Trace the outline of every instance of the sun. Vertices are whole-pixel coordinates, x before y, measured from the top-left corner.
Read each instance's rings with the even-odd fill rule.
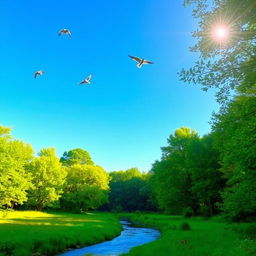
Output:
[[[230,29],[227,25],[223,24],[218,24],[213,26],[211,32],[211,36],[213,39],[215,41],[219,43],[223,43],[227,41],[230,37]]]

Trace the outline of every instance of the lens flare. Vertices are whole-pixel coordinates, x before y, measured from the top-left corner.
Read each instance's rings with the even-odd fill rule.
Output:
[[[220,24],[213,26],[211,35],[214,41],[218,42],[219,43],[223,43],[227,41],[230,37],[230,30],[228,26],[223,24]]]

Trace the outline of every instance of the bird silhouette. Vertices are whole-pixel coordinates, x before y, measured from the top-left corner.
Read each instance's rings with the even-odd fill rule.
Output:
[[[70,38],[71,36],[71,31],[68,29],[61,29],[58,34],[60,36],[63,34],[67,34]]]
[[[45,73],[45,71],[41,70],[37,71],[34,73],[34,78],[36,78],[36,77],[41,75]]]
[[[141,68],[143,64],[155,64],[153,62],[145,59],[129,55],[128,56],[139,64],[136,65],[138,66],[136,67]]]
[[[92,74],[91,74],[79,83],[80,85],[83,84],[90,84],[90,81],[92,77]]]

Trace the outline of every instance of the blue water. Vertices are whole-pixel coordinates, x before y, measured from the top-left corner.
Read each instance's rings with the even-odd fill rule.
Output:
[[[131,227],[129,222],[125,221],[121,221],[122,227],[123,225],[123,230],[120,235],[112,240],[93,245],[78,249],[72,250],[59,255],[60,256],[84,256],[88,254],[98,256],[117,256],[123,253],[127,253],[132,248],[155,240],[160,237],[160,232],[154,229],[146,228]]]

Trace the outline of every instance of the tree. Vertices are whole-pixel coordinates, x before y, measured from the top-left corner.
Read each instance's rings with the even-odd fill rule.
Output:
[[[110,173],[111,180],[110,183],[110,187],[109,204],[105,207],[109,210],[118,211],[135,211],[137,210],[142,211],[146,211],[155,210],[156,208],[153,201],[153,197],[151,185],[149,181],[151,174],[144,174],[140,172],[137,168],[132,168],[125,171],[115,171]]]
[[[252,93],[256,92],[255,82],[256,62],[256,49],[255,45],[256,35],[256,29],[255,0],[247,0],[243,1],[237,0],[225,0],[221,1],[217,0],[185,0],[185,5],[191,4],[195,5],[193,16],[199,20],[199,29],[193,35],[197,40],[196,45],[190,50],[201,53],[199,59],[192,68],[185,70],[181,70],[180,75],[181,80],[191,83],[202,85],[202,89],[206,91],[210,88],[217,88],[217,100],[222,103],[226,102],[228,98],[249,75],[253,79],[254,83],[247,83],[243,88],[244,92]],[[214,28],[217,24],[221,24],[227,27],[227,32],[229,35],[224,43],[213,38]]]
[[[221,165],[222,165],[221,169],[223,173],[228,180],[227,187],[223,195],[224,202],[222,208],[227,217],[233,220],[243,220],[251,216],[256,214],[256,204],[255,206],[256,196],[255,190],[256,178],[255,174],[256,168],[256,103],[255,98],[243,96],[238,96],[220,113],[215,115],[213,121],[213,130],[215,139],[215,145],[220,152]]]
[[[155,191],[158,202],[160,207],[166,211],[173,214],[180,214],[185,207],[191,207],[195,213],[198,207],[195,196],[192,192],[192,174],[190,169],[186,165],[186,152],[187,148],[191,142],[195,140],[200,140],[197,132],[185,127],[176,130],[173,136],[172,133],[167,141],[169,146],[162,147],[162,160],[155,162],[151,171],[153,172],[152,183],[153,181],[153,190]]]
[[[1,126],[0,127],[0,207],[12,207],[19,204],[23,204],[27,199],[27,191],[31,185],[31,177],[27,171],[26,172],[26,167],[33,157],[33,150],[30,145],[18,140],[13,139],[10,134],[11,129]]]
[[[151,180],[153,189],[160,208],[172,214],[179,214],[190,209],[191,213],[210,216],[217,212],[216,204],[221,201],[220,192],[223,187],[225,182],[222,178],[222,174],[219,170],[219,153],[213,147],[213,140],[211,135],[200,138],[195,131],[183,127],[175,131],[174,135],[170,135],[168,142],[168,146],[162,148],[162,159],[155,162],[152,168],[153,175]]]
[[[222,105],[219,113],[214,115],[212,124],[214,143],[216,148],[220,154],[221,171],[227,180],[226,187],[222,195],[223,200],[222,209],[228,218],[232,220],[246,220],[247,218],[256,214],[255,195],[255,188],[256,178],[255,174],[256,166],[256,139],[255,134],[256,130],[256,107],[255,103],[256,95],[256,23],[255,0],[247,0],[243,1],[235,0],[225,0],[221,1],[217,0],[210,1],[204,0],[186,0],[184,4],[195,4],[194,13],[194,17],[199,19],[199,30],[193,34],[197,39],[197,44],[191,49],[200,53],[200,60],[196,62],[194,66],[187,71],[183,69],[180,73],[180,77],[184,81],[202,84],[204,91],[212,87],[217,89],[217,97],[218,101],[225,104]],[[229,34],[229,39],[222,42],[212,39],[213,26],[219,22],[226,27]]]
[[[60,160],[62,164],[66,166],[70,166],[76,164],[83,164],[92,165],[94,164],[89,153],[89,152],[86,151],[80,148],[77,148],[64,153]]]
[[[191,144],[187,151],[187,168],[191,169],[192,179],[192,191],[195,195],[198,201],[199,206],[199,214],[206,216],[211,216],[219,212],[218,205],[221,201],[221,192],[225,185],[226,179],[223,178],[223,175],[220,171],[220,166],[219,162],[220,160],[219,151],[215,149],[213,145],[214,141],[212,134],[209,134],[192,143]]]
[[[171,158],[169,159],[163,159],[154,163],[152,168],[153,176],[151,180],[152,184],[153,190],[155,194],[159,207],[166,212],[172,214],[181,214],[184,208],[191,206],[191,203],[189,202],[191,187],[187,179],[185,173],[181,170],[179,162],[174,161],[176,160]],[[198,207],[197,205],[194,206]]]
[[[29,196],[28,205],[33,206],[37,209],[35,210],[40,210],[47,206],[52,206],[60,197],[63,192],[63,185],[65,181],[66,175],[66,170],[62,167],[58,157],[56,155],[54,148],[47,148],[41,150],[38,157],[33,159],[29,166],[29,170],[32,176],[32,180],[33,188],[29,192]]]
[[[122,170],[118,171],[114,171],[110,173],[111,179],[112,182],[123,181],[129,180],[129,179],[137,177],[142,177],[142,173],[137,169],[139,168],[131,168],[124,171]]]
[[[107,202],[108,198],[109,182],[109,175],[104,169],[99,166],[88,165],[84,164],[75,164],[67,168],[67,177],[66,182],[64,188],[64,193],[61,199],[61,204],[62,208],[79,212],[86,211],[90,209],[96,209],[103,204]]]

